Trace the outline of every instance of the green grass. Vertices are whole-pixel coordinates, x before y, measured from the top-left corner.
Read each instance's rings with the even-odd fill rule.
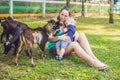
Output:
[[[47,56],[45,60],[42,60],[41,57],[41,52],[37,46],[34,50],[33,57],[34,55],[34,61],[36,65],[35,67],[31,67],[29,58],[26,56],[24,51],[21,52],[19,59],[19,66],[15,66],[14,63],[14,58],[13,54],[12,56],[13,50],[6,56],[2,53],[3,51],[3,46],[4,45],[0,44],[0,80],[119,80],[120,76],[120,68],[119,70],[120,62],[120,19],[114,19],[114,24],[109,24],[109,19],[107,18],[76,18],[77,24],[77,31],[80,32],[84,32],[86,35],[90,43],[90,45],[95,55],[102,61],[108,64],[109,65],[109,69],[106,71],[105,72],[96,70],[96,69],[90,67],[86,62],[79,58],[73,53],[70,55],[66,57],[61,61],[58,61],[54,59],[51,55],[47,54]],[[27,24],[32,28],[36,28],[36,27],[44,25],[47,21],[48,19],[41,18],[39,19],[18,19],[17,21],[23,22]],[[0,33],[2,32],[2,28],[0,26]]]

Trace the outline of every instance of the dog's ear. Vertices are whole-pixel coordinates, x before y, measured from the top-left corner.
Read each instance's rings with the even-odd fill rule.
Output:
[[[8,16],[10,17],[6,17],[8,18],[6,19],[13,20],[12,17]]]
[[[56,24],[53,26],[53,30],[56,30],[60,28],[60,22],[58,21],[54,23]]]
[[[51,19],[47,22],[50,23],[55,24],[55,20],[53,19]]]
[[[2,19],[6,20],[8,18],[5,17]]]

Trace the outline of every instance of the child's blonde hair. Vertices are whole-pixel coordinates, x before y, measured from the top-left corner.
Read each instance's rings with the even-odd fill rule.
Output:
[[[77,24],[76,23],[76,22],[73,17],[69,17],[66,21],[66,23],[65,21],[66,26],[70,24],[73,25]]]

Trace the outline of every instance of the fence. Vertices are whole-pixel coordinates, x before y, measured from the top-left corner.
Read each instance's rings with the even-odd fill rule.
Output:
[[[32,16],[41,16],[45,17],[46,13],[46,10],[58,10],[62,7],[56,7],[58,6],[52,7],[54,6],[50,7],[49,5],[49,7],[45,5],[49,3],[50,4],[61,4],[66,5],[66,1],[55,1],[41,0],[9,0],[9,5],[0,6],[0,9],[9,9],[9,14],[2,14],[0,17],[3,16],[9,16],[10,14],[11,17],[16,16],[27,16],[25,15]],[[88,10],[95,11],[97,9],[99,12],[100,15],[103,9],[106,11],[109,10],[109,4],[103,4],[99,3],[95,4],[89,3],[86,1],[85,6],[85,12],[87,15]],[[18,10],[22,9],[29,10],[27,9],[32,10],[37,9],[41,11],[41,15],[40,13],[38,14],[33,14],[35,13],[31,14],[22,14],[24,13],[20,14],[14,14],[13,11],[14,10],[16,9]],[[14,5],[13,6],[14,2],[30,2],[41,3],[42,6],[18,6]],[[80,2],[70,2],[71,6],[73,3],[73,5],[77,5],[77,7],[75,8],[72,7],[72,10],[77,10],[81,11],[81,7],[82,3]],[[90,8],[91,5],[93,8]],[[103,7],[107,7],[108,8],[103,8]],[[97,5],[98,8],[96,8]],[[8,1],[8,0],[5,0],[7,1]]]
[[[116,0],[114,6],[114,13],[120,14],[120,0]]]

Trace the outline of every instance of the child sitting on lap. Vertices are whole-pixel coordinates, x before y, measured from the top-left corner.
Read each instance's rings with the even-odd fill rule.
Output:
[[[75,33],[76,29],[75,22],[73,18],[71,17],[65,22],[65,26],[67,27],[63,28],[60,28],[60,31],[62,31],[62,34],[60,35],[66,35],[70,37],[70,39],[66,41],[60,40],[56,42],[56,46],[57,54],[56,59],[58,60],[62,60],[63,58],[64,52],[65,54],[65,49],[69,44],[70,43],[73,41],[73,37]]]

